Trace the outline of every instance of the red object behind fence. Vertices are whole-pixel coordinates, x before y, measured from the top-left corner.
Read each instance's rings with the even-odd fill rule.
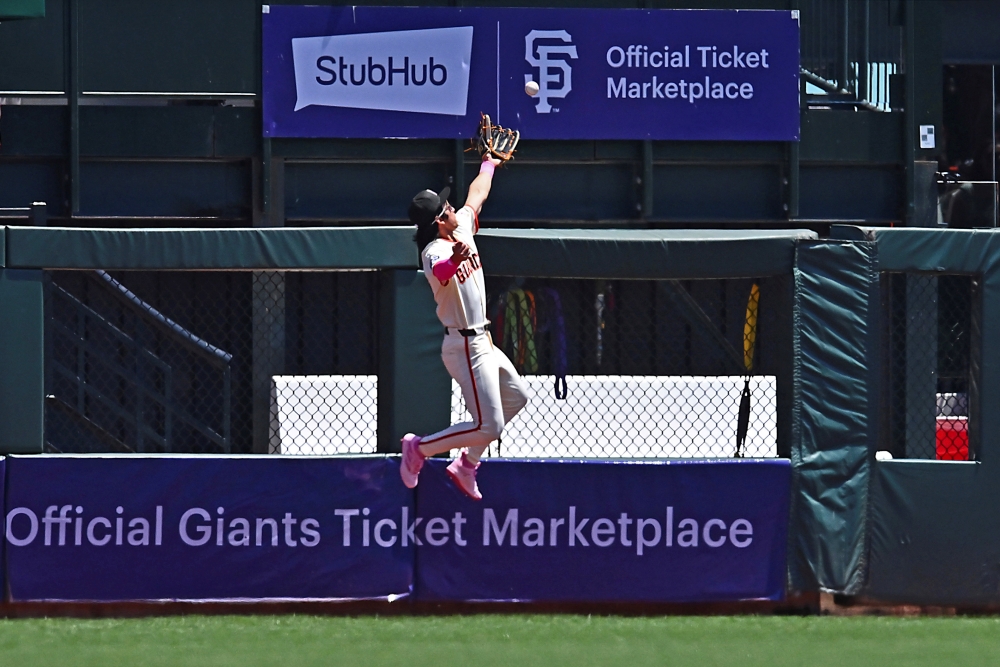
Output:
[[[936,456],[937,460],[969,461],[968,442],[968,418],[963,416],[938,416],[936,420]]]

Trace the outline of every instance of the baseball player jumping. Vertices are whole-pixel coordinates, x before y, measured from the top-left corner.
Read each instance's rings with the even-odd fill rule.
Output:
[[[442,348],[442,359],[448,371],[460,386],[473,421],[456,424],[436,433],[421,437],[408,432],[402,439],[401,477],[407,488],[414,488],[426,457],[456,449],[463,453],[447,467],[447,472],[459,489],[475,500],[483,499],[475,479],[481,456],[491,442],[499,438],[503,428],[527,403],[526,387],[511,362],[502,351],[494,346],[488,328],[485,285],[481,261],[473,236],[479,229],[478,216],[491,188],[494,170],[502,161],[485,154],[479,174],[471,183],[465,205],[456,211],[447,200],[451,189],[446,187],[439,194],[427,189],[418,193],[411,202],[408,213],[417,230],[415,237],[423,270],[431,286],[437,306],[436,313],[445,330]]]

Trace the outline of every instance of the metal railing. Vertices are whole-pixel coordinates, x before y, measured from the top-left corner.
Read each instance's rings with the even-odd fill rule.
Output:
[[[87,272],[90,282],[121,305],[124,310],[116,315],[99,312],[49,278],[46,282],[49,339],[46,346],[59,352],[49,353],[52,378],[49,388],[72,386],[72,395],[49,394],[48,405],[72,418],[76,424],[97,433],[104,444],[111,437],[126,451],[176,451],[175,436],[179,424],[198,434],[221,452],[230,453],[232,440],[231,425],[232,355],[208,343],[153,308],[104,271]],[[221,422],[216,428],[192,415],[174,399],[175,370],[141,339],[143,324],[204,361],[221,376]]]
[[[903,69],[901,29],[890,20],[891,3],[887,0],[799,0],[801,35],[801,72],[807,103],[858,108],[875,111],[890,111],[890,80]]]

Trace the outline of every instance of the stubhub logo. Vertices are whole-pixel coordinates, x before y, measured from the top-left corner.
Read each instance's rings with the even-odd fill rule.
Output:
[[[473,26],[302,38],[292,39],[292,46],[297,95],[295,111],[311,105],[455,115],[464,116],[466,112],[473,33]]]

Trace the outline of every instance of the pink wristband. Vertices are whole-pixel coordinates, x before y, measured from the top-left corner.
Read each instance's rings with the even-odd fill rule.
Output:
[[[432,272],[439,281],[444,282],[448,280],[455,275],[460,264],[455,262],[453,258],[447,258],[449,259],[440,261],[432,267]]]
[[[495,171],[495,165],[488,160],[484,160],[481,165],[480,174],[487,173],[491,176],[493,176]]]

